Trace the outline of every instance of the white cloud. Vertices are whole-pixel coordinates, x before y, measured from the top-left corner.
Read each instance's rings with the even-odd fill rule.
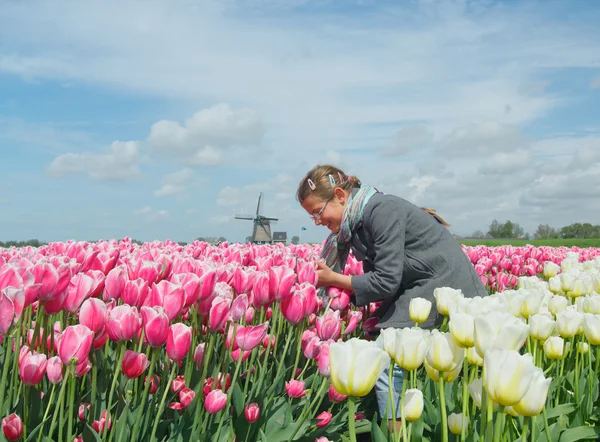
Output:
[[[390,156],[400,156],[412,151],[419,151],[431,147],[433,140],[433,133],[424,126],[405,126],[399,130],[396,134],[393,145],[385,153]]]
[[[187,196],[188,185],[190,186],[192,179],[192,170],[188,168],[185,168],[179,171],[165,175],[161,182],[161,187],[154,192],[154,196],[160,197],[173,196],[177,198],[183,198]]]
[[[104,154],[97,154],[88,152],[82,153],[68,153],[61,155],[54,159],[47,169],[50,176],[58,178],[74,174],[84,174],[94,179],[101,180],[114,180],[135,178],[141,175],[138,163],[140,154],[139,143],[132,141],[125,142],[115,141],[110,146],[108,153]]]
[[[487,121],[479,124],[471,124],[456,128],[440,142],[441,144],[449,150],[448,154],[492,154],[499,151],[513,151],[524,145],[526,141],[519,127],[503,124],[496,121]]]
[[[255,146],[260,144],[265,131],[263,121],[259,113],[251,109],[232,110],[228,104],[221,103],[207,109],[203,109],[181,123],[175,121],[165,120],[158,121],[152,125],[148,139],[149,148],[156,152],[167,153],[185,161],[190,161],[195,165],[214,165],[220,162],[224,151],[233,147]]]
[[[155,209],[150,206],[145,206],[141,208],[134,210],[133,213],[143,220],[147,220],[152,221],[164,219],[169,217],[168,211],[163,209]]]
[[[499,152],[494,154],[488,159],[484,160],[479,168],[479,172],[483,175],[508,175],[522,171],[531,167],[532,159],[531,152],[520,149],[512,152]]]

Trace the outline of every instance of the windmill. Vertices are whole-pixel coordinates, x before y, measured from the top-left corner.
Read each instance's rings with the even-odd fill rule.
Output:
[[[252,235],[249,242],[262,244],[267,243],[272,243],[272,238],[270,224],[279,220],[275,218],[266,217],[260,214],[261,204],[263,197],[263,193],[260,191],[257,205],[256,214],[253,218],[251,215],[239,215],[234,217],[235,219],[248,220],[252,220],[254,225]]]

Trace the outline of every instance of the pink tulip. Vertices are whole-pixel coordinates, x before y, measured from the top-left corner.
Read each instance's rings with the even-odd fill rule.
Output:
[[[168,281],[164,280],[156,284],[152,285],[150,293],[143,304],[150,307],[163,307],[170,321],[171,321],[181,314],[185,300],[185,293],[182,286],[178,284],[174,284]]]
[[[328,392],[328,397],[331,403],[338,403],[344,401],[348,397],[336,391],[332,383],[330,386]]]
[[[325,340],[332,339],[337,342],[341,334],[341,322],[340,315],[339,311],[328,310],[323,316],[317,318],[316,323],[316,327],[317,333],[321,340]]]
[[[267,272],[257,272],[255,277],[254,282],[252,289],[253,301],[254,306],[257,307],[268,305],[271,301],[269,287],[269,277]]]
[[[136,308],[125,304],[116,307],[109,312],[105,327],[107,333],[111,340],[115,342],[125,341],[129,340],[138,335],[139,332],[142,325],[142,318]]]
[[[130,379],[135,379],[139,377],[149,366],[150,362],[144,353],[138,353],[130,350],[126,350],[123,358],[122,365],[122,371],[125,376]]]
[[[8,441],[17,441],[22,437],[23,433],[23,423],[20,417],[14,413],[2,419],[2,428],[4,435]]]
[[[317,284],[318,276],[315,263],[311,261],[309,262],[299,259],[297,265],[297,274],[298,282],[302,283],[306,282],[314,286]]]
[[[325,344],[320,347],[319,355],[317,359],[319,372],[322,376],[326,377],[330,377],[330,356],[329,345]]]
[[[242,351],[251,351],[260,344],[266,335],[269,324],[270,323],[266,322],[262,324],[257,326],[253,326],[239,327],[236,332],[235,339],[237,344]]]
[[[227,395],[221,389],[216,389],[211,391],[207,394],[204,402],[204,406],[207,412],[211,414],[215,414],[222,410],[225,406],[227,402]]]
[[[201,288],[198,300],[201,301],[209,298],[213,291],[215,285],[217,276],[215,270],[206,270],[201,277]]]
[[[179,393],[179,399],[180,403],[183,408],[187,408],[191,403],[195,396],[195,392],[192,389],[188,388],[183,388]]]
[[[323,436],[317,438],[316,437],[315,442],[331,442],[327,437]]]
[[[95,288],[93,278],[82,273],[78,273],[71,278],[67,291],[63,306],[68,312],[73,313],[77,311],[82,304],[84,300],[91,296]]]
[[[97,433],[102,434],[105,430],[105,426],[107,429],[106,431],[110,430],[112,422],[109,416],[108,422],[106,419],[107,415],[107,410],[104,410],[101,415],[101,416],[100,420],[94,420],[92,424],[92,427]]]
[[[333,310],[343,310],[347,309],[350,303],[350,298],[349,294],[345,291],[341,291],[340,294],[331,301],[330,308]]]
[[[296,275],[292,268],[285,266],[272,266],[269,271],[269,286],[270,296],[272,300],[279,301],[290,295],[292,288],[296,281]]]
[[[79,435],[74,438],[73,442],[84,442],[83,436],[81,435]]]
[[[56,268],[49,262],[37,262],[31,269],[32,274],[34,275],[35,283],[40,285],[37,295],[39,300],[44,301],[51,299],[53,297],[55,288],[58,283],[59,278],[59,274]]]
[[[102,271],[98,270],[91,270],[91,269],[84,273],[92,279],[93,283],[90,297],[98,297],[103,290],[106,276]]]
[[[0,267],[0,291],[8,287],[12,287],[16,289],[23,289],[24,282],[22,277],[16,268],[9,265],[4,265],[6,266]],[[32,279],[34,280],[33,274]]]
[[[319,354],[321,347],[321,342],[318,336],[314,335],[306,341],[306,346],[305,344],[303,350],[304,356],[308,359],[316,359]]]
[[[141,278],[147,281],[149,285],[154,283],[158,281],[161,271],[162,265],[160,262],[156,262],[148,260],[140,260],[135,264],[134,268],[129,268],[129,279],[131,280]]]
[[[230,315],[230,300],[221,298],[216,298],[211,307],[209,313],[209,328],[212,332],[220,330],[223,328]]]
[[[305,382],[292,379],[285,383],[285,389],[288,396],[292,398],[300,398],[304,396],[307,392],[305,389]]]
[[[87,327],[94,332],[97,332],[103,328],[107,319],[107,311],[106,304],[101,300],[97,298],[89,298],[84,301],[79,312],[79,322]]]
[[[22,359],[19,362],[19,373],[21,381],[26,385],[30,386],[39,384],[42,380],[46,370],[47,362],[47,355],[34,352],[31,352],[24,355]]]
[[[241,356],[242,360],[242,361],[246,361],[251,354],[253,352],[249,351],[244,351],[239,348],[231,352],[232,359],[236,362],[240,359]]]
[[[332,419],[332,415],[333,414],[328,411],[323,411],[318,415],[314,418],[318,421],[316,425],[319,428],[323,428],[327,426],[331,420]]]
[[[93,343],[93,348],[96,350],[104,346],[109,337],[107,331],[106,333],[106,328],[103,328],[99,333],[95,334],[94,340]]]
[[[280,308],[283,315],[286,320],[292,324],[295,325],[299,324],[305,317],[305,297],[299,292],[295,291],[289,296],[281,301]]]
[[[10,287],[0,290],[0,335],[4,335],[7,334],[12,325],[18,321],[22,313],[25,301],[24,291]]]
[[[70,365],[72,360],[83,361],[87,358],[93,342],[94,334],[87,326],[81,324],[67,327],[62,333],[59,338],[58,347],[58,354],[63,364]]]
[[[86,414],[90,411],[91,407],[91,404],[87,403],[81,403],[78,409],[78,419],[83,422],[86,420]]]
[[[169,335],[169,319],[162,307],[151,308],[144,305],[141,309],[141,313],[143,321],[143,325],[146,338],[150,346],[157,348],[165,344]]]
[[[236,322],[240,321],[244,317],[249,306],[249,302],[248,297],[245,293],[237,296],[233,301],[231,305],[230,315],[232,320]]]
[[[124,303],[133,306],[140,308],[143,304],[149,292],[149,286],[147,281],[141,278],[133,280],[129,280],[126,282],[122,292],[122,298]]]
[[[177,323],[170,326],[166,346],[166,352],[170,359],[174,361],[181,361],[186,356],[190,349],[192,337],[191,334],[192,328],[182,323]]]
[[[183,288],[184,294],[184,307],[189,307],[193,305],[197,302],[201,290],[202,282],[200,277],[194,273],[175,274],[171,278],[171,282],[179,285]]]
[[[250,305],[246,311],[245,318],[245,322],[248,324],[252,323],[255,315],[255,309],[251,306]]]
[[[204,353],[205,343],[201,343],[199,344],[198,344],[194,352],[194,360],[196,363],[198,369],[201,370],[202,365],[204,357]]]
[[[77,377],[81,377],[88,373],[92,367],[91,361],[87,357],[82,361],[80,361],[76,364],[75,369],[75,376]]]
[[[46,375],[50,383],[54,384],[58,384],[62,381],[63,377],[63,367],[64,365],[58,356],[55,356],[48,359],[46,367]]]
[[[233,276],[232,285],[236,293],[237,294],[248,293],[252,286],[252,281],[249,274],[244,268],[238,267],[235,271]]]
[[[362,319],[362,312],[353,310],[347,312],[347,320],[348,322],[346,327],[344,331],[344,335],[346,335],[351,333],[355,331],[358,325]]]
[[[109,271],[104,282],[104,286],[103,297],[104,300],[117,299],[121,298],[126,285],[129,280],[128,279],[127,271],[125,267],[121,265],[116,267]]]
[[[258,419],[260,415],[260,408],[257,403],[249,403],[251,404],[247,404],[244,408],[245,417],[247,421],[247,422],[252,423],[256,422]]]

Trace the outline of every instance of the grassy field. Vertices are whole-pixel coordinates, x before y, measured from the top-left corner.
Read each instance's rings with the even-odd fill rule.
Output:
[[[559,246],[574,247],[572,246],[583,248],[592,247],[596,248],[600,247],[600,238],[580,239],[560,239],[532,240],[510,239],[463,239],[459,240],[460,243],[468,246],[483,245],[492,247],[493,246],[507,245],[520,246],[530,245],[537,246],[542,246],[561,247]]]

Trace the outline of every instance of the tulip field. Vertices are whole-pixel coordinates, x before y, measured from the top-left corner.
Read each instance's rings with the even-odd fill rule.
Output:
[[[70,241],[32,247],[0,249],[0,441],[212,441],[312,441],[570,441],[599,439],[600,309],[600,248],[462,246],[491,295],[472,299],[449,287],[438,287],[429,300],[418,298],[410,302],[411,327],[376,330],[378,303],[356,308],[350,292],[331,289],[322,298],[316,287],[320,245],[261,245],[155,242],[136,245],[129,238],[91,243]],[[394,426],[379,418],[373,387],[382,370],[398,365],[405,372],[399,406],[390,398],[388,404],[402,421]],[[362,274],[361,263],[350,257],[345,269],[346,274]],[[432,331],[418,327],[432,314],[440,325]]]

